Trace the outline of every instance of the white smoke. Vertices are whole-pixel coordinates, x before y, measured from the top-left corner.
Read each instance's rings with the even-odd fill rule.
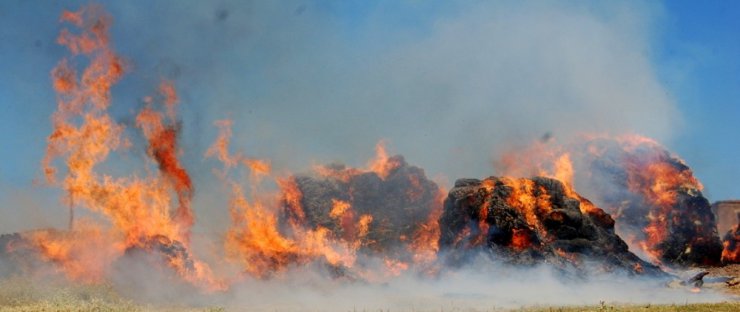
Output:
[[[642,304],[684,304],[727,300],[726,295],[706,289],[700,294],[690,293],[687,288],[667,288],[664,280],[642,279],[609,274],[569,280],[548,266],[528,268],[513,267],[481,258],[467,268],[446,271],[438,278],[420,277],[414,273],[410,272],[382,284],[351,283],[329,280],[317,273],[304,270],[298,270],[275,280],[267,281],[250,280],[234,287],[227,296],[218,303],[228,309],[258,311],[300,311],[304,310],[337,311],[370,311],[385,310],[420,311],[490,311],[535,306]]]

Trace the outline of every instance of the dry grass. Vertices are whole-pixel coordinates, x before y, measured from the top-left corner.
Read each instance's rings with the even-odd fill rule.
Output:
[[[0,312],[11,311],[15,312],[22,311],[221,311],[221,308],[197,308],[177,306],[155,306],[138,304],[120,297],[109,285],[73,285],[51,282],[41,285],[37,283],[32,283],[25,279],[19,278],[0,281]]]
[[[512,311],[533,312],[566,312],[589,311],[604,311],[647,312],[735,312],[740,311],[740,302],[725,302],[721,303],[714,303],[670,305],[615,305],[603,304],[596,306],[557,307],[542,307],[518,309]]]

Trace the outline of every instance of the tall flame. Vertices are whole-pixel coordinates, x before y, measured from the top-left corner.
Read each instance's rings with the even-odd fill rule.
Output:
[[[193,183],[178,158],[177,137],[179,127],[176,122],[175,107],[178,101],[172,82],[163,82],[160,86],[161,102],[167,112],[163,114],[156,110],[151,98],[146,99],[146,107],[136,116],[136,126],[142,131],[147,142],[147,153],[159,168],[158,173],[145,176],[114,177],[98,171],[98,167],[106,161],[111,153],[132,144],[123,135],[124,126],[115,122],[108,112],[111,100],[111,88],[122,76],[126,67],[110,46],[108,32],[112,19],[98,6],[92,5],[75,12],[64,11],[60,20],[79,28],[78,35],[67,29],[63,29],[57,41],[68,49],[74,57],[87,59],[87,65],[78,77],[71,58],[64,58],[52,71],[53,84],[57,94],[58,107],[52,118],[53,130],[48,139],[48,147],[42,164],[47,181],[53,185],[60,185],[66,192],[65,198],[67,205],[86,208],[105,216],[113,226],[110,230],[88,225],[91,221],[77,222],[69,233],[44,232],[31,233],[30,238],[50,261],[59,262],[71,278],[93,280],[98,279],[102,268],[131,248],[147,248],[153,238],[164,237],[169,242],[177,241],[187,245],[190,239],[190,230],[194,221],[190,204],[193,193]],[[213,286],[207,266],[196,261],[195,270],[184,269],[182,261],[171,261],[171,265],[188,280],[205,287]],[[58,170],[54,160],[65,159],[64,180],[57,182]],[[106,255],[101,263],[95,263],[100,257],[85,256],[94,251]],[[173,209],[175,197],[177,208]]]

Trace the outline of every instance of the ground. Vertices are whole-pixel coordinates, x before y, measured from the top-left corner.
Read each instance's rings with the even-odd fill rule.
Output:
[[[532,312],[565,312],[588,311],[613,311],[668,312],[733,312],[740,311],[740,302],[725,302],[723,303],[699,304],[677,305],[643,305],[617,306],[605,304],[597,306],[565,307],[549,307],[525,308],[513,311]]]
[[[740,264],[726,265],[728,266],[709,268],[705,269],[711,273],[707,277],[714,277],[723,276],[734,277],[734,279],[730,281],[729,285],[725,285],[723,290],[736,296],[740,296]]]

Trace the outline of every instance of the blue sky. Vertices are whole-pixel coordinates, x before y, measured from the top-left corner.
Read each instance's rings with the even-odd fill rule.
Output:
[[[215,136],[214,119],[235,118],[236,142],[251,155],[273,159],[276,164],[292,170],[304,169],[312,163],[337,160],[359,165],[372,155],[373,142],[386,137],[392,150],[427,169],[429,175],[447,178],[490,175],[492,154],[513,141],[530,141],[548,130],[565,137],[579,131],[636,132],[655,137],[688,162],[703,183],[710,201],[739,197],[740,155],[740,4],[732,1],[600,2],[470,2],[451,4],[445,1],[277,1],[273,2],[101,1],[114,18],[112,32],[114,48],[134,65],[114,91],[113,114],[124,123],[161,78],[173,79],[182,97],[183,145],[189,152],[184,157],[202,191],[207,189],[212,164],[202,159],[203,152]],[[48,73],[67,52],[53,42],[61,26],[57,20],[62,9],[75,9],[89,1],[0,1],[0,203],[3,216],[30,201],[40,212],[57,203],[58,191],[34,184],[50,127],[49,117],[56,107]]]
[[[675,140],[666,144],[685,159],[705,185],[706,191],[713,199],[740,198],[740,188],[733,182],[740,173],[740,55],[740,4],[732,1],[710,1],[699,3],[692,1],[666,1],[665,6],[665,16],[661,27],[662,36],[656,44],[659,50],[654,59],[661,77],[683,112],[687,123]]]

